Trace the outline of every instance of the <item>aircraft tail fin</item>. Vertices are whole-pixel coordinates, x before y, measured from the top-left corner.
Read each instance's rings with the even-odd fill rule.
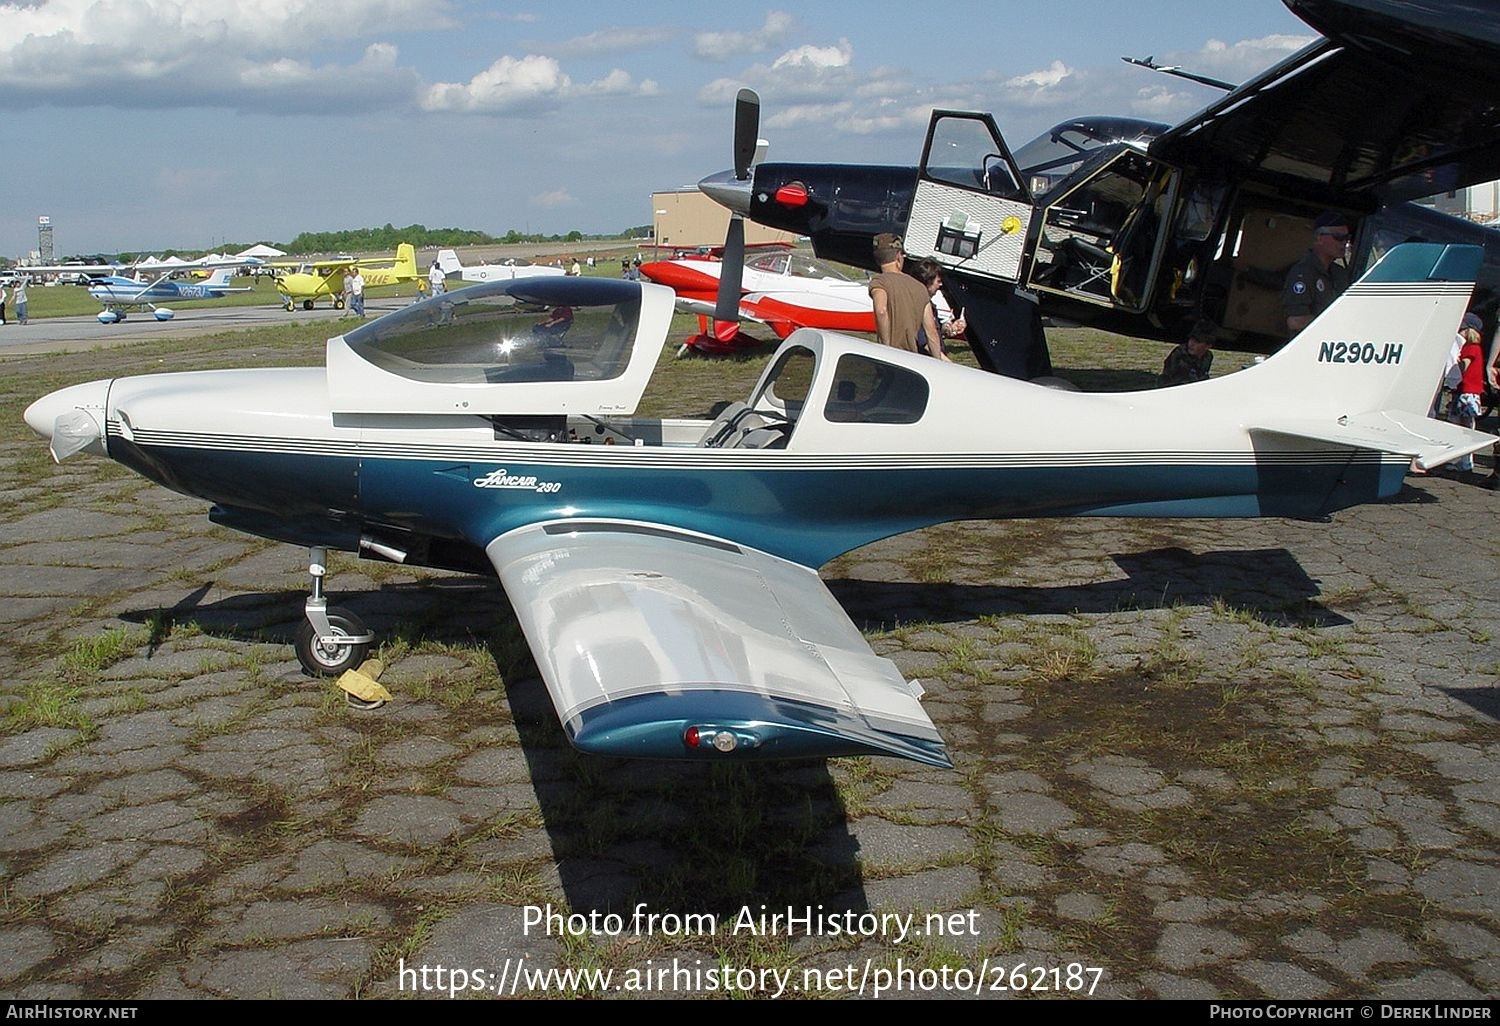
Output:
[[[414,245],[406,243],[402,243],[397,246],[395,262],[392,269],[397,278],[413,279],[418,276]]]
[[[440,265],[443,272],[448,275],[461,273],[463,266],[457,253],[452,249],[442,249],[434,262]]]
[[[1248,428],[1413,456],[1421,466],[1435,466],[1491,443],[1494,438],[1426,418],[1482,261],[1482,251],[1476,246],[1413,243],[1397,246],[1283,348],[1260,365],[1224,379],[1223,401],[1241,401],[1258,412]]]
[[[212,271],[204,283],[206,287],[215,288],[223,288],[229,286],[236,268],[230,267],[221,267]]]

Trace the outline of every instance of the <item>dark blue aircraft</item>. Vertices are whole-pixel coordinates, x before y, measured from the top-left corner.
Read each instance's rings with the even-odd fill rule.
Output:
[[[935,110],[917,167],[752,162],[759,101],[746,90],[737,108],[736,169],[705,179],[700,187],[734,212],[763,224],[810,237],[818,255],[873,269],[871,240],[880,231],[901,234],[909,257],[938,260],[950,306],[964,311],[971,345],[983,366],[1011,377],[1032,378],[1051,373],[1041,317],[1177,341],[1203,316],[1217,324],[1220,344],[1270,351],[1289,336],[1280,294],[1284,272],[1307,250],[1318,214],[1341,212],[1354,228],[1346,259],[1353,279],[1401,241],[1479,244],[1485,259],[1473,306],[1493,331],[1500,297],[1500,233],[1408,202],[1500,177],[1500,5],[1476,0],[1282,0],[1325,37],[1236,88],[1177,126],[1123,118],[1085,118],[1061,124],[1013,152],[989,114]]]

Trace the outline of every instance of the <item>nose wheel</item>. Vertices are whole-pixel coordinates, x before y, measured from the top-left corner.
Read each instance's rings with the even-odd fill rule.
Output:
[[[295,638],[295,651],[299,662],[308,676],[333,678],[359,666],[365,661],[373,645],[374,636],[357,616],[345,607],[328,605],[323,588],[323,580],[326,575],[326,549],[316,548],[310,549],[309,570],[312,586],[304,607],[305,617],[298,627]]]

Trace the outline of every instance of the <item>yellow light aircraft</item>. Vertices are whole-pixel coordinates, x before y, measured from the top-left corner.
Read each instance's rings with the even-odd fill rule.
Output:
[[[339,258],[308,263],[274,265],[311,269],[277,275],[276,286],[286,310],[291,311],[299,301],[305,310],[312,310],[318,298],[329,297],[335,308],[343,308],[343,278],[346,270],[357,266],[365,280],[366,288],[415,280],[420,277],[416,264],[414,246],[404,243],[397,246],[394,263],[384,266],[372,266],[382,262],[381,258],[367,259]]]

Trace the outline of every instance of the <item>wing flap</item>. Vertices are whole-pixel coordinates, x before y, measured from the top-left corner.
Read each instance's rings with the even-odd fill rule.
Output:
[[[675,758],[793,758],[865,753],[898,755],[931,765],[950,766],[942,740],[918,701],[921,689],[908,683],[893,663],[875,655],[814,571],[733,543],[653,525],[572,521],[528,526],[495,539],[486,549],[512,602],[563,726],[576,746],[599,754]],[[733,751],[690,747],[684,738],[695,726],[710,740],[726,734]]]
[[[1334,444],[1350,446],[1412,457],[1419,469],[1428,470],[1494,444],[1496,437],[1454,424],[1399,410],[1386,410],[1327,421],[1289,418],[1256,424],[1252,429]]]

